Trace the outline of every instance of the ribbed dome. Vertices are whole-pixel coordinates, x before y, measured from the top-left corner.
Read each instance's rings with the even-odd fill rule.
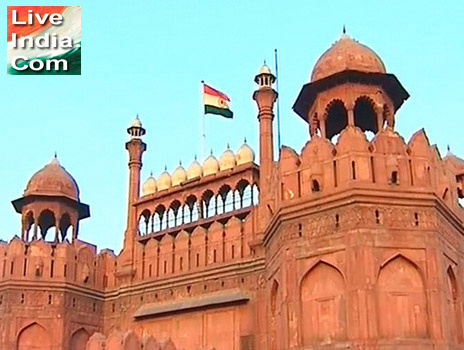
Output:
[[[172,176],[171,175],[172,186],[176,186],[181,184],[181,183],[187,179],[187,173],[186,171],[180,163],[179,165],[175,170]]]
[[[187,179],[192,179],[203,176],[202,175],[203,171],[201,166],[196,159],[191,163],[187,171]]]
[[[157,181],[157,190],[159,191],[163,190],[168,189],[170,188],[172,183],[170,174],[169,174],[166,169],[163,173],[161,173]]]
[[[142,195],[144,196],[155,193],[157,189],[157,182],[155,178],[151,175],[150,175],[144,183],[142,187]]]
[[[238,150],[236,155],[236,159],[237,165],[240,165],[252,162],[254,162],[255,158],[255,156],[254,152],[250,146],[245,142]]]
[[[311,81],[315,81],[346,70],[352,70],[371,73],[386,73],[385,67],[379,56],[372,50],[366,46],[352,39],[344,33],[338,41],[337,41],[319,58],[314,67],[311,76]]]
[[[215,174],[219,171],[219,163],[217,159],[212,154],[206,158],[203,164],[203,175],[206,176],[210,175]]]
[[[221,171],[233,168],[236,164],[236,159],[234,154],[228,147],[223,153],[220,158],[219,163],[219,167]]]
[[[55,156],[51,162],[33,175],[27,184],[24,194],[25,196],[30,195],[38,195],[63,196],[79,201],[79,189],[76,181],[60,164]]]

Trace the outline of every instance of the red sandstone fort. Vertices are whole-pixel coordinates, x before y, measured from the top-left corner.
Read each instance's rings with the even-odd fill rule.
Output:
[[[310,137],[299,153],[284,145],[276,158],[273,153],[274,76],[265,64],[255,78],[258,87],[252,96],[258,107],[259,165],[251,148],[245,143],[235,153],[228,149],[217,160],[212,154],[200,165],[196,160],[185,170],[181,165],[170,175],[166,170],[156,179],[150,176],[141,187],[141,173],[145,131],[138,117],[128,129],[129,175],[127,221],[123,249],[119,255],[79,240],[79,221],[90,216],[89,206],[81,202],[77,182],[55,159],[31,177],[21,198],[12,201],[14,208],[21,216],[21,234],[0,245],[0,350],[142,350],[306,350],[338,349],[427,350],[464,349],[463,335],[464,211],[457,200],[463,197],[464,161],[450,153],[443,158],[435,145],[431,145],[423,129],[418,131],[407,142],[395,130],[395,113],[410,95],[393,74],[387,73],[383,62],[373,51],[344,34],[316,62],[309,82],[303,86],[292,109],[308,124]]]

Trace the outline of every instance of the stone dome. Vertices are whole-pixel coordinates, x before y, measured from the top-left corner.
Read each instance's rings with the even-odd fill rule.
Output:
[[[57,158],[55,156],[51,162],[33,175],[27,184],[24,194],[25,196],[32,195],[64,196],[79,202],[79,189],[76,181],[60,164]]]
[[[236,164],[236,158],[234,153],[228,147],[223,153],[220,158],[219,163],[219,168],[222,172],[222,170],[232,169]]]
[[[255,158],[255,154],[251,147],[245,142],[238,150],[236,155],[236,159],[237,165],[240,165],[252,162],[254,162]]]
[[[331,75],[347,70],[352,70],[370,73],[386,73],[385,67],[381,59],[373,50],[353,39],[344,33],[339,40],[334,43],[330,48],[323,53],[316,63],[312,71],[311,78],[311,82],[322,79]]]
[[[176,168],[171,177],[172,186],[176,186],[181,184],[181,183],[187,179],[187,173],[183,166],[180,163],[179,166]]]
[[[166,169],[163,173],[161,173],[157,181],[157,190],[159,191],[163,190],[168,189],[171,187],[172,183],[170,174],[169,174]]]
[[[203,164],[203,175],[206,176],[210,175],[215,174],[219,171],[219,163],[217,159],[212,154],[206,158]]]
[[[191,163],[187,171],[187,179],[193,179],[202,176],[203,170],[201,166],[196,159]]]
[[[157,182],[155,178],[151,175],[150,175],[144,183],[142,187],[142,195],[144,196],[155,193],[157,189]]]

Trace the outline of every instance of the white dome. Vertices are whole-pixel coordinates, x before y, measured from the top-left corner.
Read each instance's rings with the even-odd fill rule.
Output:
[[[171,177],[171,180],[172,186],[176,186],[181,184],[181,183],[187,179],[187,173],[186,171],[180,163],[179,166],[176,168]]]
[[[197,161],[196,158],[191,164],[188,169],[187,172],[187,179],[193,179],[199,177],[201,177],[203,173],[203,170],[201,166]]]
[[[234,154],[228,147],[223,153],[220,158],[219,163],[219,167],[221,171],[229,169],[232,169],[236,164],[236,159]]]
[[[217,159],[212,154],[206,158],[203,164],[203,175],[206,176],[210,175],[215,174],[219,171],[219,163]]]
[[[155,193],[157,189],[157,182],[155,178],[151,175],[150,175],[144,183],[142,187],[142,195],[144,196]]]
[[[252,148],[245,142],[238,150],[236,155],[236,159],[237,165],[240,165],[252,162],[254,162],[255,158],[255,154]]]
[[[171,188],[172,183],[170,174],[165,170],[159,177],[157,181],[157,187],[158,191],[159,191]]]

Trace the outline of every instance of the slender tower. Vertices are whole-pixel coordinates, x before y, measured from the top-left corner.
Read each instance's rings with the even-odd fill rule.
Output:
[[[270,218],[272,207],[271,203],[272,199],[272,172],[274,159],[273,152],[273,122],[274,116],[273,107],[278,95],[272,86],[276,78],[271,72],[270,68],[264,63],[259,72],[255,77],[255,81],[259,87],[253,94],[253,98],[256,102],[258,107],[259,135],[260,169],[260,206],[263,207],[261,216],[264,216],[262,221],[267,222],[266,218]]]
[[[125,261],[129,260],[132,261],[132,257],[134,244],[137,234],[137,219],[134,204],[138,199],[140,195],[140,177],[142,165],[142,156],[147,147],[145,143],[142,141],[142,137],[146,132],[142,125],[138,115],[127,130],[127,132],[130,136],[130,140],[125,145],[129,155],[129,163],[128,161],[129,171],[128,198],[127,221],[127,225],[125,234],[123,251],[125,256]]]

